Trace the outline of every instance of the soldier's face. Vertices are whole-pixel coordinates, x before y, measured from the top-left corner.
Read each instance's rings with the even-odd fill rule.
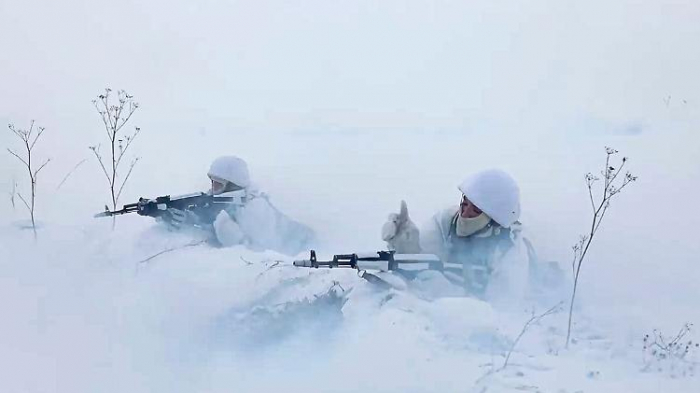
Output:
[[[213,195],[217,195],[222,193],[223,192],[225,188],[225,184],[224,184],[213,179],[211,180],[212,184],[211,190]]]
[[[460,213],[461,217],[466,218],[474,218],[482,214],[482,211],[477,207],[463,194],[460,205]]]

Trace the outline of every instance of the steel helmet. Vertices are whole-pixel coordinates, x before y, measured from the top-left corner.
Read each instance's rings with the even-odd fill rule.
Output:
[[[520,194],[518,185],[512,177],[507,173],[498,169],[489,169],[477,173],[467,178],[460,184],[458,188],[468,199],[500,225],[503,227],[509,227],[519,219],[520,213]]]
[[[234,184],[242,188],[247,188],[250,184],[250,179],[247,164],[243,159],[235,156],[222,156],[217,158],[213,161],[207,174],[211,179],[219,181],[223,180]]]

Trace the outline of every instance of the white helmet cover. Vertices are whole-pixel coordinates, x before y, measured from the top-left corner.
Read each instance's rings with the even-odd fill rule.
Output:
[[[500,225],[503,227],[509,227],[519,219],[520,213],[520,193],[518,185],[512,177],[507,173],[498,169],[489,169],[477,173],[467,178],[460,184],[458,188],[468,199]]]
[[[250,185],[250,179],[247,164],[243,159],[235,156],[222,156],[217,158],[213,161],[207,174],[211,178],[226,180],[240,187],[245,188]]]

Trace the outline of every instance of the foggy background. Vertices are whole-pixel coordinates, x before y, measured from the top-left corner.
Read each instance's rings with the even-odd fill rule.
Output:
[[[588,217],[582,174],[600,168],[606,144],[631,157],[630,168],[641,178],[615,205],[600,241],[623,229],[630,244],[639,245],[638,237],[674,238],[661,248],[645,242],[650,249],[691,248],[692,228],[700,221],[694,195],[700,174],[698,128],[699,123],[700,3],[686,1],[652,2],[501,2],[497,4],[451,1],[430,2],[370,1],[238,2],[61,2],[0,2],[0,122],[27,128],[31,118],[47,128],[36,154],[53,158],[40,179],[39,217],[63,219],[87,218],[106,201],[105,181],[87,147],[104,141],[104,130],[91,102],[106,86],[129,91],[141,105],[131,122],[143,129],[131,152],[142,157],[122,198],[123,204],[142,196],[183,193],[207,187],[206,170],[214,156],[233,153],[248,160],[254,179],[281,209],[334,234],[330,239],[371,232],[362,242],[374,239],[384,218],[404,197],[416,221],[425,221],[434,211],[457,200],[456,184],[471,171],[497,166],[512,172],[523,188],[523,219],[553,258],[562,260]],[[13,176],[23,185],[21,168],[10,154],[0,154],[0,187],[9,191]],[[88,159],[56,193],[55,186],[83,158]],[[19,147],[8,129],[0,134],[1,145]],[[0,204],[0,216],[18,218],[9,203]]]

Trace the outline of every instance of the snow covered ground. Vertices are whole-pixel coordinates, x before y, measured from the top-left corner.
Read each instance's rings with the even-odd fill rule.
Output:
[[[143,217],[121,217],[113,233],[108,222],[88,217],[96,210],[72,205],[77,218],[64,222],[50,218],[43,222],[36,247],[29,231],[17,228],[14,220],[3,225],[2,248],[0,295],[3,299],[2,368],[5,391],[278,391],[513,391],[574,392],[579,391],[694,392],[700,384],[696,371],[681,377],[683,364],[660,363],[664,370],[647,370],[642,337],[656,328],[670,336],[686,322],[700,321],[697,303],[698,272],[692,232],[658,236],[628,204],[644,205],[647,198],[654,198],[653,171],[639,159],[633,161],[635,172],[648,175],[619,199],[585,269],[573,346],[564,350],[566,312],[548,317],[525,334],[504,371],[488,374],[503,364],[504,356],[533,309],[540,313],[557,301],[527,303],[518,309],[498,310],[483,302],[466,298],[426,299],[410,291],[376,289],[349,270],[318,271],[290,267],[293,257],[268,252],[256,253],[243,248],[215,249],[202,245],[180,248],[140,263],[161,251],[191,244],[192,238],[171,234]],[[386,213],[395,208],[404,191],[419,222],[441,198],[448,204],[457,193],[452,184],[427,186],[422,192],[401,184],[404,178],[373,179],[381,149],[365,150],[363,160],[334,165],[339,173],[353,169],[358,175],[352,188],[336,173],[306,175],[300,166],[316,167],[336,154],[331,149],[282,167],[299,188],[287,192],[284,184],[273,185],[273,202],[313,224],[322,235],[318,245],[321,255],[382,249],[378,233]],[[580,177],[522,169],[526,221],[534,222],[529,231],[546,258],[564,260],[587,212],[584,198],[575,200],[580,206],[559,200],[568,186],[585,193]],[[544,200],[532,201],[536,188],[528,180],[561,184]],[[300,145],[334,143],[337,135],[290,136]],[[359,134],[343,137],[357,144],[373,141],[387,144],[394,138]],[[435,164],[426,159],[424,184],[438,183],[430,174],[441,170],[440,156]],[[669,186],[665,192],[678,201],[668,209],[681,209],[686,200]],[[406,145],[424,146],[430,135],[405,137]],[[474,137],[442,135],[456,146]],[[692,348],[690,361],[700,361],[700,351]],[[45,211],[61,208],[44,199]],[[591,156],[591,165],[599,165],[600,154]],[[527,165],[539,165],[541,158],[530,158]],[[548,217],[547,204],[559,217]],[[685,215],[697,221],[697,211]],[[641,147],[633,156],[645,155]]]
[[[4,199],[0,208],[0,392],[342,392],[371,391],[394,392],[700,392],[700,349],[690,346],[687,360],[655,359],[642,340],[655,329],[669,337],[687,323],[700,323],[698,210],[700,101],[698,4],[687,2],[593,2],[569,7],[557,1],[492,4],[374,2],[340,3],[234,2],[86,4],[76,1],[58,3],[0,2],[0,46],[11,60],[0,62],[0,123],[14,122],[20,127],[33,118],[48,128],[36,152],[53,158],[39,182],[39,241],[21,227],[27,214]],[[583,268],[574,333],[575,343],[565,349],[566,311],[555,314],[532,326],[522,337],[503,371],[504,357],[533,311],[541,313],[568,294],[503,309],[466,297],[431,298],[417,291],[375,288],[349,270],[306,270],[290,266],[295,257],[240,248],[215,249],[164,230],[142,217],[121,216],[113,232],[109,221],[91,218],[108,200],[103,179],[87,147],[102,139],[99,121],[89,101],[107,83],[128,89],[143,105],[133,120],[144,130],[132,151],[142,157],[121,202],[165,194],[179,194],[207,188],[206,168],[220,154],[238,154],[249,162],[253,178],[281,210],[318,231],[318,256],[383,249],[379,229],[404,198],[417,224],[461,197],[455,186],[471,171],[496,166],[507,170],[520,182],[525,229],[544,259],[556,261],[568,272],[572,245],[588,225],[589,209],[583,173],[601,168],[605,145],[630,157],[629,168],[641,178],[615,200]],[[10,192],[13,177],[26,188],[20,166],[8,154],[0,155],[0,189]],[[0,146],[17,147],[9,131],[0,133]],[[60,181],[81,159],[89,159],[59,188]],[[124,55],[121,62],[106,56],[105,45]],[[693,328],[683,342],[700,340],[700,332]]]

